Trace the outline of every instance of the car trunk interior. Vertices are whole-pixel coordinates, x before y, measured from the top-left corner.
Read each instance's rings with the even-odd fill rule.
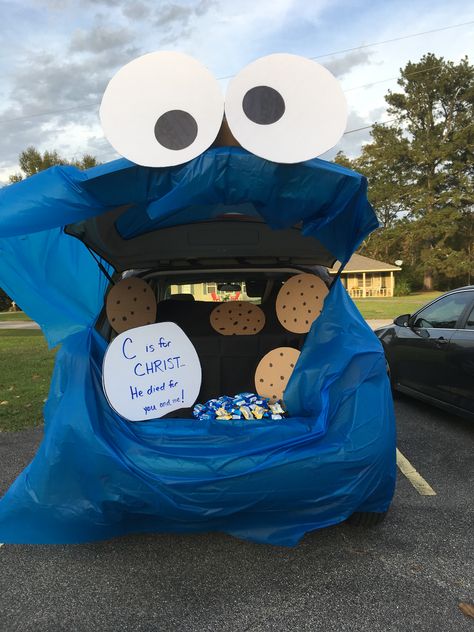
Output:
[[[219,306],[221,302],[199,301],[172,297],[158,302],[157,322],[171,321],[180,326],[190,339],[197,351],[202,366],[202,383],[198,401],[203,402],[221,395],[234,395],[241,392],[255,392],[256,388],[254,378],[257,366],[262,357],[270,351],[279,347],[290,347],[301,350],[306,335],[292,333],[283,328],[277,317],[275,309],[276,297],[284,279],[290,276],[291,272],[279,273],[273,270],[270,278],[266,278],[265,272],[255,273],[261,275],[260,283],[265,287],[260,306],[265,315],[265,324],[262,330],[254,335],[221,335],[211,326],[210,319],[211,312]],[[251,285],[248,281],[247,288]]]
[[[197,351],[202,366],[202,386],[197,401],[204,402],[212,398],[247,391],[255,392],[255,370],[262,357],[271,350],[280,347],[302,348],[306,335],[288,332],[278,320],[275,307],[278,292],[283,282],[294,274],[312,271],[319,275],[318,266],[332,266],[336,258],[315,239],[302,234],[299,226],[281,230],[273,230],[262,221],[232,213],[210,221],[168,227],[152,231],[130,239],[123,239],[117,228],[117,221],[124,209],[117,209],[109,213],[67,227],[66,232],[84,242],[90,250],[113,266],[112,282],[116,282],[125,276],[139,276],[145,279],[154,290],[157,301],[157,322],[173,322],[183,329]],[[210,325],[210,313],[221,303],[217,300],[197,300],[190,294],[169,294],[171,284],[204,283],[211,280],[215,282],[230,283],[244,279],[248,292],[247,299],[259,304],[265,315],[265,327],[256,335],[221,335]],[[108,340],[113,339],[114,333],[107,321],[104,308],[95,327]],[[191,416],[192,409],[174,411],[166,416],[177,417]]]

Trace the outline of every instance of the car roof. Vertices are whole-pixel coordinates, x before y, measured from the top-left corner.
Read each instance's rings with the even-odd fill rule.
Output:
[[[433,299],[427,303],[425,304],[427,305],[449,295],[461,292],[474,292],[474,285],[470,285],[468,286],[464,286],[450,290]]]

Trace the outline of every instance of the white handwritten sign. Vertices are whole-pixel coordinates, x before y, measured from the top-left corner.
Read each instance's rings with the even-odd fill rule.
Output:
[[[201,386],[202,374],[200,362],[194,346],[181,328],[171,321],[134,328],[118,335],[109,346],[104,358],[103,369],[103,388],[110,405],[119,415],[131,421],[141,421],[159,418],[172,411],[192,406],[197,398]]]

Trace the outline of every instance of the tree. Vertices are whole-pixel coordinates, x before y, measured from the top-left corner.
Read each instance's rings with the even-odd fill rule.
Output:
[[[56,150],[50,151],[45,151],[42,155],[35,147],[30,146],[19,155],[19,165],[22,173],[17,173],[9,177],[10,182],[18,182],[41,171],[57,165],[71,165],[81,169],[87,169],[99,164],[94,156],[86,154],[79,160],[69,161],[60,156]]]
[[[364,146],[358,158],[350,162],[351,166],[368,177],[370,198],[385,228],[365,244],[368,251],[378,251],[382,248],[399,258],[411,262],[423,277],[425,289],[432,289],[434,277],[446,283],[455,279],[470,281],[474,263],[474,124],[474,69],[465,57],[458,65],[429,53],[416,63],[409,62],[402,70],[398,82],[402,92],[390,92],[385,96],[392,121],[390,125],[375,125],[372,131],[372,141]],[[338,155],[337,160],[343,164],[346,157]]]
[[[378,218],[382,225],[388,228],[393,226],[397,221],[401,213],[406,212],[406,192],[403,187],[404,181],[404,174],[409,170],[408,141],[402,137],[400,130],[375,123],[371,131],[372,143],[364,145],[361,156],[352,161],[339,152],[335,159],[340,164],[361,172],[368,178],[370,189],[370,198],[375,207]]]

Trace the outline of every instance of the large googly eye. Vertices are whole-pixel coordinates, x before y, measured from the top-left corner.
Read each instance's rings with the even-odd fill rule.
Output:
[[[128,159],[142,166],[161,167],[179,165],[194,158],[210,147],[219,132],[223,117],[223,98],[218,82],[206,68],[194,59],[181,53],[162,51],[144,55],[132,61],[120,69],[110,81],[105,91],[100,108],[100,118],[105,135],[116,151]]]
[[[341,138],[346,126],[347,112],[345,97],[339,84],[329,71],[314,61],[294,55],[284,54],[274,54],[259,59],[247,66],[229,83],[225,103],[225,115],[232,133],[245,149],[265,159],[283,163],[296,163],[316,157],[333,147]]]

